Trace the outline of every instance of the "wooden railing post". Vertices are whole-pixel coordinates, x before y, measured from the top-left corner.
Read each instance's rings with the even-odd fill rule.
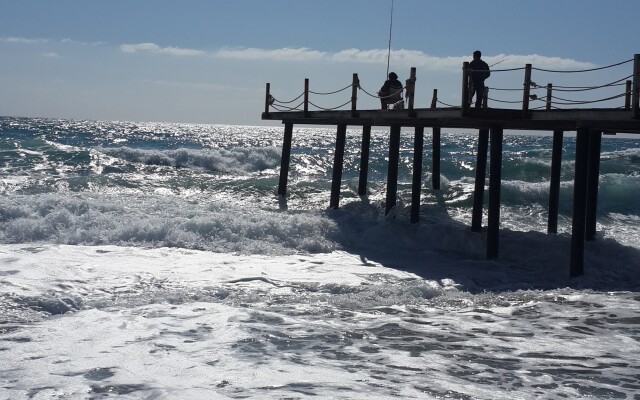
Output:
[[[437,106],[437,95],[438,89],[433,89],[433,95],[431,103],[431,109],[435,109]]]
[[[469,66],[469,62],[463,62],[462,86],[461,113],[463,117],[467,114],[469,107],[470,103],[469,98],[470,100],[469,87],[469,73],[470,75]]]
[[[630,111],[631,107],[631,101],[632,87],[632,83],[631,79],[626,81],[625,98],[625,109]]]
[[[632,99],[633,113],[633,117],[637,119],[640,118],[640,103],[639,105],[640,99],[640,54],[635,54],[634,59],[633,82]]]
[[[528,115],[530,95],[531,82],[531,78],[532,64],[526,64],[525,71],[525,76],[523,86],[524,84],[522,110],[524,119],[525,117],[526,119]]]
[[[484,91],[482,104],[482,108],[485,108],[485,110],[488,106],[488,102],[489,88],[485,86]]]
[[[268,116],[271,102],[270,87],[270,83],[266,83],[266,87],[265,104],[264,112],[265,116]]]
[[[358,74],[354,72],[353,76],[352,85],[351,107],[351,116],[355,118],[356,116],[357,118],[357,92],[359,85],[359,81]]]
[[[552,84],[550,83],[547,84],[546,103],[546,110],[551,110],[552,91]]]
[[[416,83],[416,68],[411,66],[410,74],[410,78],[406,82],[406,94],[408,105],[408,116],[415,116],[414,109],[415,81]]]
[[[307,78],[305,79],[304,88],[304,103],[303,107],[305,117],[308,117],[309,113],[309,79]]]

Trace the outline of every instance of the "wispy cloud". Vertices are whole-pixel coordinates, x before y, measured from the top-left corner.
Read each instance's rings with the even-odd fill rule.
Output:
[[[45,58],[58,58],[60,57],[58,53],[52,52],[45,52],[44,54],[43,52],[41,56]]]
[[[306,48],[296,48],[266,49],[251,48],[237,49],[224,48],[215,53],[215,56],[222,58],[247,59],[256,60],[268,60],[291,61],[315,61],[327,58],[328,53],[313,50]]]
[[[148,52],[156,54],[164,54],[176,56],[198,56],[206,54],[206,52],[202,50],[185,48],[171,47],[162,47],[154,43],[140,43],[136,44],[122,44],[120,47],[121,51],[128,53],[144,52]]]
[[[1,39],[4,42],[9,43],[30,44],[45,43],[49,42],[49,39],[35,39],[31,38],[13,37],[9,37]]]

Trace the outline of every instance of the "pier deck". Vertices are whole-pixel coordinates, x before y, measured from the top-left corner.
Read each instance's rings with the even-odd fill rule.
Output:
[[[285,124],[278,195],[286,196],[293,131],[293,125],[337,125],[330,206],[337,209],[339,205],[346,132],[347,126],[362,126],[362,142],[358,195],[366,195],[371,127],[389,127],[389,157],[385,207],[387,214],[396,204],[401,127],[414,127],[414,148],[411,217],[411,223],[419,223],[420,195],[422,188],[422,165],[425,128],[432,128],[432,186],[435,191],[440,189],[440,137],[442,128],[478,129],[478,146],[471,228],[475,232],[482,232],[482,223],[487,161],[490,165],[487,228],[487,258],[498,258],[503,130],[553,132],[548,213],[548,234],[557,234],[558,209],[563,136],[565,132],[576,131],[576,141],[569,277],[583,275],[585,241],[596,240],[596,216],[602,134],[622,133],[640,134],[640,54],[635,54],[634,59],[612,65],[617,66],[633,61],[633,81],[627,79],[624,92],[598,101],[607,101],[624,97],[624,105],[613,108],[556,108],[553,104],[552,84],[547,84],[546,106],[542,109],[529,109],[529,100],[541,100],[530,93],[531,88],[541,89],[531,81],[532,65],[526,64],[521,109],[487,108],[487,94],[482,108],[470,108],[468,81],[470,71],[466,62],[463,67],[461,107],[436,108],[438,102],[436,89],[430,108],[414,108],[415,72],[413,67],[405,86],[407,109],[394,110],[357,110],[357,93],[361,89],[357,74],[353,74],[352,84],[341,90],[351,89],[351,99],[342,106],[351,105],[349,110],[326,109],[310,110],[308,78],[303,94],[290,102],[276,102],[270,92],[270,83],[266,84],[265,107],[262,120],[280,120]],[[586,90],[593,90],[623,85],[623,78],[608,84],[595,86]],[[303,100],[296,108],[287,105],[303,96]],[[594,103],[576,101],[570,104]],[[567,104],[563,98],[561,104]]]

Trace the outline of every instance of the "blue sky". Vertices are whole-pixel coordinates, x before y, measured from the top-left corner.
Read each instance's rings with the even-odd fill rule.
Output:
[[[274,97],[285,102],[301,94],[305,77],[310,79],[311,91],[328,92],[348,86],[353,73],[358,73],[363,88],[373,94],[385,78],[391,0],[174,0],[55,0],[3,0],[0,13],[0,115],[117,120],[239,124],[265,124],[259,117],[263,109],[265,84],[270,81]],[[448,104],[460,104],[461,62],[470,60],[473,50],[481,49],[485,60],[499,69],[523,67],[526,62],[543,69],[572,70],[604,66],[627,60],[640,51],[637,17],[640,13],[639,0],[485,0],[481,1],[443,0],[394,0],[391,67],[404,81],[411,66],[417,67],[416,106],[428,107],[434,89],[438,89],[439,99]],[[631,63],[587,77],[534,73],[533,80],[540,84],[585,85],[608,83],[631,74]],[[522,87],[522,72],[494,73],[486,85],[505,88]],[[343,94],[314,99],[319,106],[332,107],[347,101],[350,93]],[[377,101],[361,92],[358,101],[362,108],[378,107]]]

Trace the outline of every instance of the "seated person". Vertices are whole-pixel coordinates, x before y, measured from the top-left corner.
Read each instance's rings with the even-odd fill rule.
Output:
[[[402,95],[403,87],[402,83],[398,79],[397,73],[390,72],[386,81],[378,93],[378,96],[380,96],[382,110],[389,109],[389,106],[401,101],[402,101]]]

